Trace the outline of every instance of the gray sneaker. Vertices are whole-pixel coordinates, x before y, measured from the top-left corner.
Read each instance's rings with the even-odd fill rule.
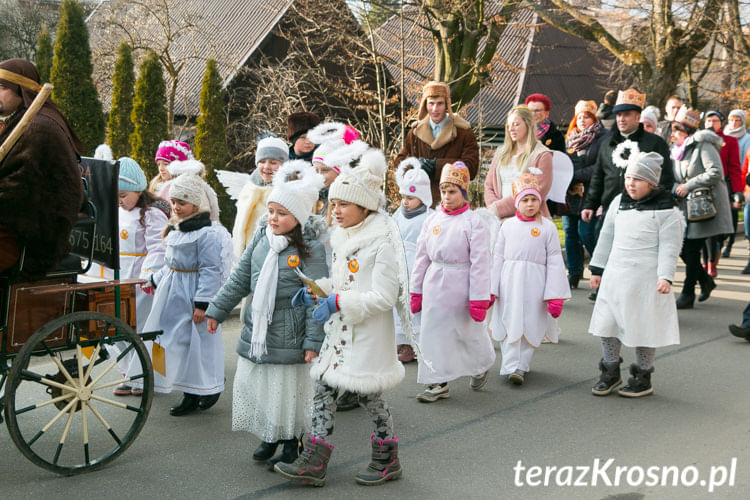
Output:
[[[489,377],[489,369],[483,373],[479,375],[471,377],[470,384],[471,389],[477,391],[483,388],[487,382]]]
[[[443,386],[439,384],[433,384],[428,386],[426,390],[416,396],[417,400],[421,402],[425,402],[429,403],[434,402],[440,399],[450,398],[448,383]]]
[[[516,385],[522,385],[524,382],[524,378],[525,372],[519,369],[518,369],[508,376],[509,383],[510,382]]]

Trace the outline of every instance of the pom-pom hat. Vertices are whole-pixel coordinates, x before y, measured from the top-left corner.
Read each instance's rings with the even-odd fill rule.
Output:
[[[619,91],[615,105],[612,111],[615,113],[623,112],[633,110],[641,112],[645,104],[646,94],[642,94],[632,88],[623,91]]]
[[[162,141],[158,146],[154,161],[162,160],[170,163],[176,160],[183,161],[193,158],[189,145],[183,142],[175,140],[169,140],[165,141]]]
[[[361,156],[358,166],[354,168],[348,166],[342,166],[340,175],[334,180],[329,190],[329,200],[337,199],[355,204],[375,212],[385,201],[382,191],[383,180],[387,165],[385,157],[381,151],[376,149],[370,149]]]
[[[470,174],[468,169],[464,163],[460,161],[457,161],[452,164],[445,164],[442,169],[440,180],[439,184],[450,183],[458,186],[466,197],[467,196],[470,180]]]
[[[512,187],[514,198],[514,205],[517,209],[520,202],[526,195],[533,195],[541,201],[543,200],[539,187],[538,180],[536,176],[542,174],[541,170],[531,166],[527,171],[522,174],[512,183]]]
[[[123,157],[118,160],[119,164],[118,185],[118,189],[121,191],[127,191],[140,192],[146,190],[147,186],[147,180],[143,171],[137,162],[131,158],[127,157]]]
[[[659,154],[655,152],[638,152],[631,155],[628,159],[628,165],[625,172],[625,177],[630,177],[642,180],[647,182],[653,186],[658,186],[662,169],[663,157]]]
[[[402,161],[398,166],[395,177],[401,195],[416,197],[424,203],[428,207],[432,205],[432,197],[430,180],[428,174],[421,168],[418,158],[410,157]]]
[[[319,191],[324,185],[324,178],[315,172],[310,163],[303,160],[293,160],[283,164],[274,176],[273,187],[266,204],[273,202],[277,203],[287,209],[297,220],[303,226],[312,214],[313,208],[318,198]]]
[[[281,139],[277,137],[266,137],[258,141],[255,157],[255,164],[258,165],[260,161],[267,159],[271,159],[283,162],[287,161],[289,158],[289,149],[287,144]]]

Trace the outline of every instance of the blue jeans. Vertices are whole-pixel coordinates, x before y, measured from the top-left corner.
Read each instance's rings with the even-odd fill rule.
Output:
[[[584,246],[591,256],[593,254],[597,238],[597,227],[598,217],[594,216],[589,223],[581,220],[579,215],[575,215],[571,214],[562,216],[563,229],[565,240],[565,248],[567,259],[568,271],[570,275],[582,275],[584,255],[583,250]]]

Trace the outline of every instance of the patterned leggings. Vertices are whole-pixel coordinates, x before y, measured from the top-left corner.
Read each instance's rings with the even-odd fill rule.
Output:
[[[621,347],[622,345],[619,339],[615,337],[603,337],[601,338],[604,361],[608,363],[617,363],[619,359]],[[636,347],[636,361],[640,369],[644,370],[648,370],[654,365],[655,353],[656,349],[648,347]]]
[[[331,387],[319,381],[316,384],[313,402],[312,435],[316,438],[325,439],[333,433],[337,400],[339,389]],[[358,394],[359,405],[365,408],[374,424],[375,434],[381,440],[394,438],[392,417],[388,406],[382,397],[382,392],[374,394]]]

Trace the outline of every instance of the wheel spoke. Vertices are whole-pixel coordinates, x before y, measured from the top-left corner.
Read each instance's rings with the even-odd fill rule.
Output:
[[[37,404],[31,405],[21,409],[15,411],[15,414],[18,415],[29,411],[47,406],[62,401],[69,399],[75,396],[75,393],[68,393],[52,399]]]
[[[95,361],[98,357],[102,344],[101,339],[97,345],[90,359],[90,361],[86,371],[86,374],[83,380],[88,380],[95,365]]]
[[[82,430],[83,434],[83,441],[85,461],[87,466],[90,462],[89,451],[88,434],[87,413],[88,401],[81,401]]]
[[[132,407],[132,406],[105,398],[92,394],[91,399],[95,400],[123,409],[125,409],[136,412],[141,412],[141,408]]]
[[[139,375],[122,379],[110,382],[102,385],[94,386],[89,385],[89,387],[92,392],[111,387],[118,385],[122,383],[125,383],[143,378],[145,376],[142,374]]]
[[[83,355],[82,348],[81,350],[80,344],[76,344],[76,354],[78,370],[79,382],[79,387],[84,387],[86,378],[84,376],[84,372],[82,363]]]
[[[128,354],[132,350],[136,347],[134,343],[130,343],[126,349],[125,349],[117,356],[116,361],[118,362]]]
[[[69,412],[68,419],[62,434],[53,460],[53,464],[57,465],[59,458],[60,454],[67,438],[68,433],[72,422],[75,411],[75,406],[72,406]]]
[[[88,385],[93,386],[95,385],[108,373],[116,366],[118,360],[116,358],[110,365],[105,368],[105,370],[94,379],[91,384]]]
[[[44,434],[53,425],[59,420],[61,416],[68,412],[78,399],[77,397],[68,403],[64,409],[60,410],[56,416],[44,427],[28,442],[29,447]]]
[[[104,427],[119,445],[122,444],[120,439],[114,431],[105,420],[94,406],[90,404],[89,407],[92,412],[97,418]]]
[[[65,377],[71,385],[71,386],[75,388],[79,387],[79,385],[72,377],[61,361],[56,356],[52,355],[51,357],[57,366],[59,370]]]
[[[26,370],[22,370],[22,374],[32,380],[42,384],[57,388],[63,390],[71,392],[75,392],[78,390],[76,388],[63,384],[47,378],[36,373]]]

